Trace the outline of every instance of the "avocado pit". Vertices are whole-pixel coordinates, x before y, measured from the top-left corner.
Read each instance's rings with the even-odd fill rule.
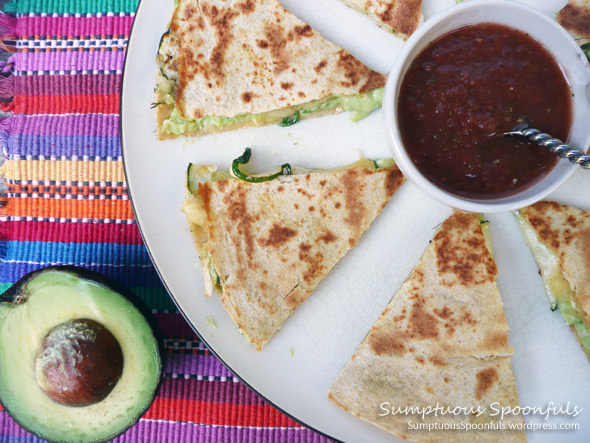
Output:
[[[50,330],[43,340],[36,354],[35,361],[35,371],[37,382],[46,395],[54,401],[62,405],[78,407],[85,406],[100,402],[107,397],[117,383],[123,371],[123,353],[117,340],[105,326],[91,319],[75,319],[60,324]]]

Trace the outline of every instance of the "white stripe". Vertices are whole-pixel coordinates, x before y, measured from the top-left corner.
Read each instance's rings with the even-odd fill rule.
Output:
[[[0,221],[11,222],[27,221],[34,222],[41,222],[64,223],[77,222],[97,224],[97,223],[104,224],[111,224],[134,225],[136,224],[136,221],[132,219],[100,219],[96,218],[91,220],[91,219],[84,218],[80,220],[73,218],[68,218],[60,217],[62,218],[48,217],[35,217],[29,216],[25,217],[15,216],[5,216],[1,218],[0,217]]]
[[[100,17],[106,16],[102,13],[88,13],[84,14],[78,13],[49,13],[44,12],[38,13],[30,12],[28,13],[20,13],[16,14],[16,18],[25,17],[55,17],[53,18],[66,17],[85,18]],[[105,15],[108,17],[134,17],[136,12],[122,12],[116,13],[110,12]]]
[[[74,194],[61,193],[51,194],[45,193],[41,194],[35,193],[18,193],[10,192],[5,195],[9,198],[20,198],[43,199],[54,199],[61,200],[59,199],[71,200],[74,198]],[[129,199],[128,195],[115,195],[107,196],[103,194],[98,196],[98,200],[110,200],[114,201],[119,200],[124,201],[128,201]],[[96,200],[97,196],[91,194],[87,195],[83,195],[75,194],[76,200]]]
[[[116,70],[82,70],[78,71],[72,70],[60,70],[38,71],[32,71],[14,70],[13,75],[21,76],[44,75],[81,75],[96,74],[111,75],[115,74],[122,75],[123,71],[121,68]]]
[[[145,419],[143,418],[139,420],[142,422],[171,423],[174,423],[184,425],[196,425],[202,427],[214,428],[233,429],[240,429],[263,430],[273,430],[282,431],[286,430],[301,431],[310,431],[303,426],[299,427],[269,427],[247,426],[228,426],[212,424],[205,424],[189,421],[173,421],[162,419]]]
[[[115,268],[131,267],[134,268],[153,268],[153,264],[120,264],[98,263],[90,263],[68,262],[61,262],[39,261],[32,261],[10,260],[3,260],[3,263],[25,264],[32,265],[42,265],[46,266],[57,265],[67,265],[90,266],[99,266]]]
[[[60,48],[64,49],[73,48],[103,48],[126,47],[128,43],[128,39],[124,38],[99,39],[93,38],[85,38],[83,39],[51,39],[47,40],[31,39],[22,39],[17,41],[15,46],[19,49],[25,48],[30,49],[55,49]]]
[[[78,155],[73,155],[68,158],[67,156],[57,156],[53,155],[49,156],[41,155],[36,156],[30,155],[24,155],[24,156],[16,154],[12,156],[11,160],[18,160],[39,161],[41,160],[58,161],[114,161],[118,162],[123,160],[122,156],[114,157],[109,156],[105,157],[108,160],[104,160],[99,156],[93,157],[95,158],[91,160],[88,156],[83,156],[81,160]]]

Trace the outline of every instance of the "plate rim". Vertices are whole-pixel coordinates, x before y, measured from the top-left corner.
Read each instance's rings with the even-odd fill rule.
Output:
[[[123,169],[126,187],[129,191],[129,200],[134,218],[137,226],[144,246],[161,283],[164,287],[167,293],[183,318],[199,339],[215,357],[218,360],[242,383],[268,404],[291,419],[302,425],[306,428],[328,439],[340,443],[344,442],[308,424],[276,404],[261,393],[222,358],[208,342],[205,337],[190,320],[185,312],[168,286],[155,260],[147,241],[141,224],[138,218],[128,175],[126,157],[123,117],[124,97],[124,87],[126,79],[126,75],[129,50],[132,42],[133,32],[137,24],[137,18],[146,2],[143,0],[139,0],[138,4],[129,34],[127,46],[125,52],[121,81],[119,92],[120,99],[119,108],[119,136]]]

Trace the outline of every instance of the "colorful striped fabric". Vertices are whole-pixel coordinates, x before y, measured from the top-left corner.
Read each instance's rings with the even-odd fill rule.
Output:
[[[138,0],[14,0],[5,6],[6,14],[0,15],[1,46],[13,54],[0,60],[0,109],[9,114],[0,120],[0,143],[6,159],[1,171],[8,190],[0,200],[0,291],[6,289],[27,272],[52,264],[70,264],[84,266],[114,278],[138,294],[152,309],[163,332],[166,352],[163,381],[153,405],[136,425],[115,440],[124,442],[279,442],[328,441],[274,409],[233,376],[206,348],[176,310],[160,281],[143,244],[132,213],[123,170],[119,134],[119,92],[127,43]],[[22,429],[0,407],[0,441],[31,442],[40,440]]]

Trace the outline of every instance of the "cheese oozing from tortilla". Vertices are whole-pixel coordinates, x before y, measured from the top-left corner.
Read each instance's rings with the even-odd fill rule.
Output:
[[[515,211],[514,213],[525,239],[525,241],[531,250],[541,273],[541,277],[545,290],[550,301],[552,310],[557,309],[565,320],[568,325],[572,325],[575,329],[579,337],[581,343],[585,351],[590,354],[590,332],[585,324],[583,311],[577,306],[575,299],[575,295],[563,274],[560,267],[560,259],[554,251],[540,241],[536,232],[532,226],[519,211]]]

